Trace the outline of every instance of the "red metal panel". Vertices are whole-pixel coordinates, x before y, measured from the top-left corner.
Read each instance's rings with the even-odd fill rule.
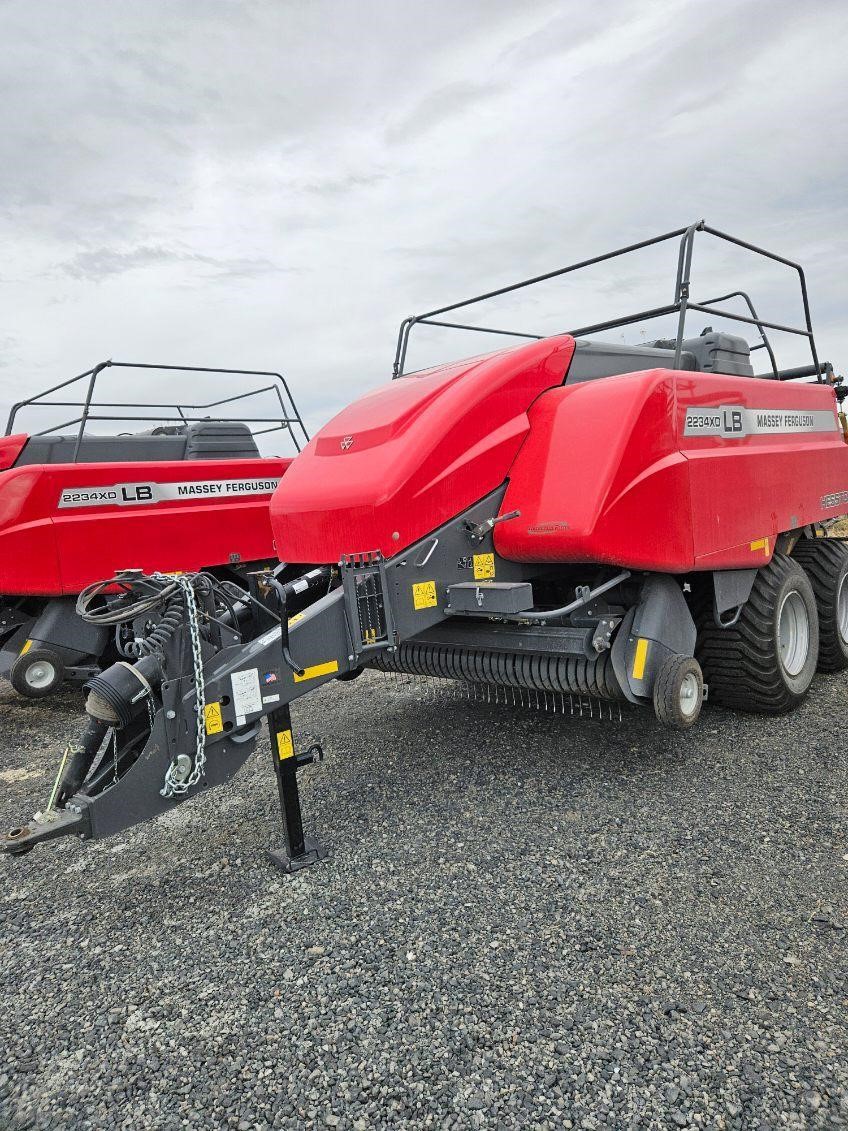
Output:
[[[391,382],[354,402],[320,431],[294,463],[271,502],[271,514],[279,557],[287,562],[336,563],[344,553],[380,550],[387,556],[394,555],[502,484],[529,428],[528,408],[540,393],[561,383],[575,347],[572,337],[565,335],[525,346],[439,368]]]
[[[666,371],[651,371],[565,386],[545,393],[530,410],[531,432],[508,475],[510,480],[502,508],[505,513],[518,508],[522,516],[497,526],[495,545],[502,556],[519,561],[597,562],[669,571],[693,560],[687,464],[677,447],[674,431],[674,377]]]
[[[146,504],[58,508],[60,493],[76,487],[112,486],[123,483],[159,483],[280,478],[292,460],[276,458],[148,463],[29,465],[0,472],[0,592],[7,594],[72,594],[122,568],[189,571],[228,563],[231,554],[238,554],[243,562],[275,557],[269,514],[269,496],[197,497]]]
[[[26,442],[30,438],[28,434],[22,433],[13,435],[0,437],[0,470],[4,470],[11,467],[20,454]]]
[[[677,428],[680,446],[689,463],[696,568],[741,568],[770,559],[776,534],[848,511],[848,496],[828,507],[821,504],[824,497],[848,491],[848,450],[837,423],[834,392],[828,385],[790,383],[706,375],[678,375]],[[764,410],[809,410],[833,413],[833,427],[831,431],[751,435],[738,438],[684,436],[684,423],[688,406],[741,406]]]
[[[511,470],[503,511],[521,509],[521,517],[496,527],[496,545],[502,556],[523,561],[594,561],[668,572],[685,572],[692,569],[741,568],[769,560],[777,533],[848,511],[848,448],[837,425],[834,391],[826,385],[781,383],[751,378],[654,370],[565,387],[545,393],[530,410],[531,432]],[[730,406],[751,410],[751,421],[770,425],[770,410],[818,415],[819,426],[828,430],[740,435],[684,435],[687,410],[697,406],[715,411]]]

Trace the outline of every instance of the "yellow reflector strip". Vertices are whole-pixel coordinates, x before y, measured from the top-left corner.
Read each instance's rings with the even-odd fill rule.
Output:
[[[428,581],[413,584],[412,588],[413,594],[413,604],[415,610],[422,610],[427,608],[436,607],[438,603],[435,581]]]
[[[32,648],[33,642],[31,639],[27,639],[24,644],[20,651],[19,655],[22,656],[24,655]]]
[[[220,701],[205,704],[205,728],[208,735],[219,733],[223,731],[223,723],[221,705]]]
[[[632,678],[639,680],[643,679],[644,675],[649,645],[649,641],[644,638],[640,638],[637,643],[632,670]]]
[[[770,552],[770,541],[768,537],[757,540],[750,543],[750,551],[757,551],[762,550],[765,556],[768,557]]]
[[[289,729],[277,733],[277,745],[279,758],[281,761],[293,757],[294,753],[292,731]]]
[[[495,576],[495,558],[493,553],[473,554],[473,572],[475,580],[493,579]]]
[[[338,671],[339,667],[338,661],[333,660],[327,662],[309,667],[305,669],[301,675],[294,673],[293,678],[295,683],[297,683],[327,675]]]

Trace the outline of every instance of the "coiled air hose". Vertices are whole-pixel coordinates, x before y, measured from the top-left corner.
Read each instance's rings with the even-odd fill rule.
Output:
[[[136,658],[140,658],[163,650],[165,645],[181,625],[184,617],[183,602],[182,597],[178,595],[169,599],[159,621],[147,635],[124,643],[123,648],[127,655]]]
[[[116,642],[121,652],[128,657],[136,659],[161,651],[184,621],[184,596],[177,581],[165,575],[137,576],[128,573],[89,585],[79,594],[75,610],[82,620],[97,626],[116,626]],[[122,626],[161,607],[163,611],[158,621],[146,636],[121,643],[117,640]],[[113,603],[96,607],[97,600],[113,593],[115,589],[123,590],[123,595]]]

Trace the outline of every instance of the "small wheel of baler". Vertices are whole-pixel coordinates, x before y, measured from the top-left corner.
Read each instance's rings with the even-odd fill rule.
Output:
[[[703,704],[704,682],[700,666],[695,658],[672,654],[663,662],[654,682],[653,703],[656,716],[660,722],[678,729],[687,729],[697,721]]]
[[[817,607],[819,624],[819,640],[818,671],[835,672],[848,669],[848,546],[840,540],[823,538],[811,539],[804,538],[796,545],[792,556],[804,569],[812,585]]]
[[[336,679],[343,682],[353,681],[363,674],[364,671],[364,667],[357,667],[345,672],[339,674]]]
[[[697,615],[698,637],[695,651],[710,689],[710,700],[723,706],[751,713],[777,714],[796,709],[807,696],[816,668],[819,646],[818,614],[812,587],[803,567],[786,555],[775,554],[770,563],[758,571],[750,596],[734,626],[720,629],[713,619],[711,602],[704,601]]]
[[[64,681],[65,671],[64,664],[60,656],[54,650],[39,647],[18,656],[12,665],[9,674],[9,679],[14,689],[20,694],[28,698],[37,699],[48,696],[57,690]]]

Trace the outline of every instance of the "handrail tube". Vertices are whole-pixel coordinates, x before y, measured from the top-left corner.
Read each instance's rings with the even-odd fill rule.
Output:
[[[282,416],[239,417],[246,423],[273,423],[276,427],[256,431],[254,435],[279,430],[287,430],[297,452],[303,450],[293,426],[297,424],[306,442],[310,439],[286,379],[277,371],[126,362],[109,359],[82,373],[52,386],[34,396],[13,404],[7,422],[6,435],[10,435],[19,411],[26,407],[81,407],[82,415],[36,433],[39,437],[49,435],[76,424],[80,425],[74,446],[73,461],[77,461],[88,420],[120,420],[128,422],[139,420],[154,420],[184,422],[210,418],[186,414],[214,409],[266,393],[275,394]],[[193,404],[165,402],[95,402],[94,393],[97,379],[102,371],[108,367],[178,372],[202,373],[243,376],[262,376],[274,379],[268,385],[208,402]],[[48,398],[54,393],[88,377],[85,397],[79,401],[53,401]],[[169,409],[179,413],[178,417],[163,416],[159,411],[148,415],[115,415],[92,412],[92,408]],[[236,420],[234,416],[224,420]]]
[[[103,362],[96,366],[92,372],[89,380],[80,425],[72,458],[72,462],[76,462],[78,457],[86,422],[88,418],[90,406],[93,395],[97,377],[102,370],[108,366],[111,362]]]
[[[623,319],[616,319],[609,321],[575,329],[570,329],[566,332],[575,337],[632,324],[639,321],[651,319],[676,312],[680,307],[676,304],[669,305],[640,312]]]
[[[677,300],[679,304],[679,314],[677,335],[675,341],[674,368],[679,369],[681,360],[687,308],[690,293],[692,260],[694,245],[694,232],[703,226],[703,220],[689,226],[681,242],[679,258],[678,291]]]
[[[660,243],[684,234],[689,229],[683,228],[627,246],[580,262],[484,293],[471,299],[464,300],[415,316],[416,321],[427,318],[511,292],[516,290],[561,276],[592,265]]]
[[[762,248],[739,239],[719,230],[704,226],[704,231],[715,236],[792,268],[797,272],[801,289],[802,301],[812,357],[814,365],[818,367],[820,363],[818,358],[813,331],[806,281],[805,272],[800,264]],[[819,382],[821,379],[821,370],[819,369]]]
[[[410,330],[415,323],[467,306],[471,305],[571,273],[575,271],[685,235],[687,228],[680,228],[577,263],[512,284],[408,318],[402,322],[399,332],[394,368],[394,377],[402,375],[405,361]]]
[[[43,436],[78,423],[81,421],[81,416],[52,427],[32,434],[35,436]]]
[[[28,405],[37,401],[43,396],[47,395],[91,375],[93,371],[91,369],[49,388],[31,398],[16,403],[12,405],[9,417],[7,421],[6,435],[11,435],[11,428],[18,410]]]
[[[741,297],[745,302],[761,334],[762,342],[751,346],[751,350],[763,347],[767,350],[772,366],[775,379],[779,379],[776,359],[771,345],[749,295],[745,291],[737,290],[705,301],[705,305],[711,305],[729,300],[736,297]]]
[[[159,415],[148,417],[142,416],[134,417],[111,415],[88,414],[87,420],[108,421],[116,421],[128,423],[156,420],[171,423],[202,422],[211,419],[207,417],[190,417],[182,416],[164,417]],[[302,450],[297,445],[296,439],[291,431],[291,427],[296,421],[284,420],[274,417],[256,417],[249,418],[241,417],[238,422],[249,423],[273,423],[274,427],[250,433],[254,435],[277,431],[289,431],[298,451]],[[34,436],[47,436],[62,429],[81,422],[83,418],[78,417],[32,434]]]
[[[106,408],[169,408],[177,411],[181,409],[200,410],[217,407],[235,401],[242,400],[259,393],[278,391],[278,386],[269,385],[248,393],[238,394],[212,402],[192,404],[184,403],[143,401],[145,402],[97,402],[97,407]],[[79,407],[82,403],[78,401],[63,402],[54,401],[33,401],[33,407]]]
[[[778,371],[778,380],[794,380],[828,373],[832,372],[832,365],[828,362],[821,362],[817,368],[813,365],[809,365],[784,369]]]
[[[764,328],[807,337],[814,365],[820,381],[822,371],[818,358],[813,330],[805,275],[802,267],[794,261],[707,225],[703,219],[694,224],[552,271],[474,296],[403,320],[399,328],[393,371],[394,378],[403,375],[412,327],[419,323],[471,330],[483,328],[434,320],[436,316],[472,305],[618,257],[681,236],[675,283],[675,299],[673,304],[639,314],[610,319],[571,332],[575,334],[585,334],[630,325],[642,319],[677,312],[679,316],[675,348],[675,367],[680,364],[687,311],[693,309],[718,317],[757,326],[769,355],[774,373],[778,372],[774,353]],[[806,331],[763,320],[758,316],[750,298],[745,291],[737,291],[705,304],[692,303],[689,297],[695,233],[702,232],[789,267],[797,273],[801,290]],[[712,307],[709,303],[722,301],[732,297],[743,297],[752,315],[751,319]],[[531,338],[536,336],[530,334],[487,328],[484,332]]]
[[[168,422],[179,423],[184,420],[192,422],[210,422],[210,418],[203,416],[162,416],[158,414],[151,416],[142,415],[131,417],[123,415],[89,413],[86,419],[91,420],[108,421],[143,422],[151,420],[159,420]],[[240,416],[237,421],[246,423],[253,422],[265,423],[276,422],[283,426],[296,422],[279,418],[275,416],[264,416],[252,417]],[[76,423],[83,419],[80,417],[69,423]]]
[[[543,335],[511,331],[507,330],[441,321],[426,319],[419,319],[418,325],[429,325],[488,333],[502,335],[542,340],[549,335]]]
[[[714,308],[709,306],[690,302],[689,307],[700,312],[753,325],[761,326],[778,331],[808,338],[811,338],[811,331],[804,329],[786,326],[759,319],[754,319]]]

